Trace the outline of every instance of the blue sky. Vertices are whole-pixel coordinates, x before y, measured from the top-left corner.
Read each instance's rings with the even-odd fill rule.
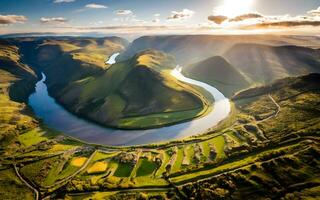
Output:
[[[215,0],[0,0],[0,34],[23,32],[84,32],[88,31],[115,32],[120,31],[119,26],[124,33],[126,30],[139,32],[143,31],[143,27],[155,27],[154,31],[186,31],[201,29],[207,29],[220,30],[239,28],[243,30],[244,24],[246,28],[255,24],[262,23],[284,21],[308,20],[307,26],[312,26],[312,30],[319,30],[319,26],[314,22],[320,22],[320,0]],[[252,15],[239,23],[231,19],[241,15],[252,14],[253,12],[262,16],[258,18],[252,18]],[[208,20],[208,16],[219,16],[226,15],[226,20],[220,23],[215,20]],[[309,11],[313,11],[312,16]],[[105,31],[102,27],[106,27]]]

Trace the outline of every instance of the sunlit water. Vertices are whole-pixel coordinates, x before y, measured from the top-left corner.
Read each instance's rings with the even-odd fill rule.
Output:
[[[116,60],[114,59],[118,58],[116,57],[120,55],[120,53],[115,53],[106,61],[106,65],[107,64],[111,65],[116,63]]]
[[[50,127],[63,132],[66,134],[87,142],[100,144],[121,146],[119,145],[138,145],[180,139],[190,136],[201,134],[214,126],[227,117],[230,111],[230,102],[222,93],[215,88],[205,83],[182,76],[181,69],[182,68],[178,67],[171,72],[171,75],[181,81],[202,87],[210,93],[215,99],[214,109],[204,117],[196,119],[192,121],[166,127],[146,130],[121,130],[103,127],[96,124],[80,118],[74,115],[69,112],[56,102],[53,98],[49,96],[45,82],[46,78],[44,74],[42,79],[36,85],[35,92],[29,98],[29,104],[33,109],[37,116],[41,118],[44,122],[44,123]],[[115,58],[120,54],[111,57],[115,63]]]

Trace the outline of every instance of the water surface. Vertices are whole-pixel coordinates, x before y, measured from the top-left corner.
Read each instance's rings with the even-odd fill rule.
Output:
[[[107,64],[111,65],[116,63],[116,60],[115,60],[118,55],[119,57],[120,53],[115,53],[111,56],[110,57],[106,62],[106,64]]]

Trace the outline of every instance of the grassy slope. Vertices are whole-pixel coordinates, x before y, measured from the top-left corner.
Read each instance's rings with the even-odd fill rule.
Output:
[[[216,56],[207,59],[203,61],[184,67],[183,71],[188,77],[192,77],[194,79],[202,81],[214,86],[224,94],[229,97],[233,95],[236,92],[245,88],[249,86],[249,84],[245,77],[235,68],[222,57]]]
[[[176,80],[169,74],[170,70],[175,67],[173,58],[163,53],[155,51],[146,51],[129,60],[115,64],[103,74],[99,76],[88,77],[70,84],[63,92],[64,95],[60,98],[62,102],[68,106],[74,106],[70,109],[99,123],[124,128],[142,128],[160,126],[177,122],[192,118],[201,115],[205,107],[206,100],[201,94],[191,87]]]

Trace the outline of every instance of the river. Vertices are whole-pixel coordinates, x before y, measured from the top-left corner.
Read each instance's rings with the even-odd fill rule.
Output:
[[[43,78],[36,85],[35,92],[30,95],[28,104],[32,107],[35,114],[43,120],[46,125],[73,137],[77,138],[86,142],[100,144],[117,146],[137,145],[176,140],[200,134],[206,131],[216,125],[221,121],[228,117],[231,109],[230,102],[222,93],[212,86],[202,82],[185,77],[181,72],[181,69],[178,65],[176,69],[172,70],[171,75],[181,81],[201,87],[208,91],[213,97],[215,101],[213,109],[206,115],[188,122],[181,123],[176,125],[154,129],[144,130],[122,130],[104,127],[80,118],[69,112],[59,104],[49,95],[45,82],[46,78],[45,74],[42,74]],[[113,54],[106,63],[113,63],[114,65],[116,57],[120,54]]]

